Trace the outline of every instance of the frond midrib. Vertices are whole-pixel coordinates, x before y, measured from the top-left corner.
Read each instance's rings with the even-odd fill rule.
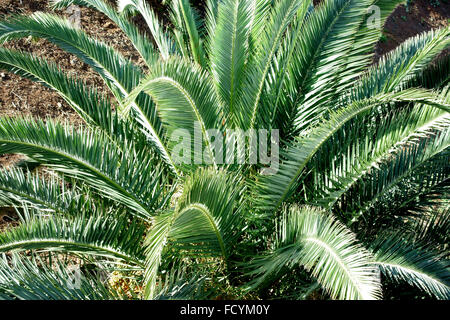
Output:
[[[160,82],[165,82],[167,83],[179,91],[190,105],[197,119],[201,126],[202,133],[206,139],[203,139],[208,149],[208,153],[209,153],[215,169],[217,169],[217,165],[215,159],[214,154],[211,148],[210,142],[210,138],[207,131],[203,118],[200,113],[197,107],[195,102],[188,92],[184,88],[182,85],[171,77],[166,76],[162,76],[154,79],[147,83],[149,85]]]
[[[125,253],[110,246],[106,246],[96,245],[84,242],[77,242],[73,240],[69,240],[58,238],[46,238],[44,239],[34,238],[28,240],[14,241],[10,243],[0,245],[0,251],[4,251],[2,252],[13,250],[23,245],[30,245],[37,244],[50,247],[55,250],[58,250],[52,246],[65,245],[70,245],[74,247],[86,248],[87,249],[92,249],[95,251],[102,251],[107,253],[111,255],[103,255],[108,257],[113,256],[125,261],[130,261],[134,263],[139,266],[144,267],[144,261],[136,258]]]
[[[50,153],[56,154],[64,158],[66,158],[82,166],[87,168],[102,178],[129,197],[130,199],[134,200],[137,205],[151,216],[152,212],[147,209],[145,205],[140,202],[135,196],[131,194],[116,182],[93,166],[89,163],[82,161],[82,160],[72,156],[59,150],[50,149],[49,147],[28,142],[9,140],[4,139],[0,138],[0,143],[17,144],[34,148],[38,148]],[[145,220],[149,217],[143,217],[139,215],[138,217]]]
[[[448,141],[448,142],[430,154],[427,155],[426,159],[415,164],[407,170],[393,180],[380,192],[374,197],[370,200],[370,202],[361,210],[366,212],[369,208],[373,207],[376,202],[385,194],[389,191],[391,187],[395,185],[400,181],[408,176],[411,172],[420,167],[428,160],[439,154],[441,152],[445,150],[449,147],[450,147],[450,141]]]
[[[32,198],[29,194],[21,192],[19,190],[7,188],[7,187],[0,185],[0,190],[3,190],[4,192],[14,194],[20,197],[27,199],[31,202],[39,203],[39,204],[52,210],[55,212],[64,213],[64,211],[54,206],[52,206],[52,203],[48,203],[43,200],[39,199],[36,197]]]
[[[335,200],[330,203],[329,206],[331,209],[334,205],[344,193],[348,191],[352,186],[356,184],[358,180],[369,172],[369,170],[373,168],[387,158],[401,146],[405,145],[407,143],[419,132],[423,132],[430,128],[432,128],[433,124],[438,123],[444,119],[449,118],[449,113],[441,115],[437,118],[433,119],[420,127],[416,129],[411,133],[403,138],[390,148],[382,152],[369,163],[365,167],[363,164],[364,169],[354,176],[352,180],[348,183],[346,187],[340,191],[339,195],[335,197]]]
[[[222,235],[217,226],[213,216],[211,214],[209,210],[204,204],[198,203],[192,203],[183,209],[175,219],[175,220],[186,212],[192,209],[194,209],[202,213],[208,220],[211,226],[212,227],[217,238],[221,249],[222,254],[226,262],[227,255],[225,247],[225,244]]]
[[[410,265],[406,266],[399,264],[394,263],[392,262],[374,261],[373,264],[385,267],[389,267],[403,270],[409,273],[420,275],[420,277],[425,278],[445,286],[450,289],[447,285],[443,284],[440,279],[434,277],[422,271],[417,270],[417,269],[410,266]]]
[[[303,240],[303,241],[308,242],[312,242],[320,246],[326,250],[329,254],[331,254],[334,259],[345,273],[352,284],[357,290],[360,297],[364,298],[364,295],[362,294],[363,290],[361,289],[360,285],[353,274],[351,272],[347,265],[344,263],[342,259],[335,250],[319,237],[318,237],[311,235],[307,235]]]
[[[255,124],[258,107],[260,103],[260,99],[264,85],[267,74],[271,64],[271,62],[275,53],[275,50],[278,45],[278,42],[286,28],[280,28],[279,33],[278,31],[273,42],[262,73],[261,78],[259,81],[258,88],[256,95],[254,104],[252,107],[252,117],[250,123],[250,129],[253,129]],[[296,6],[296,2],[292,0],[292,4],[288,8],[287,12],[291,12],[292,8]],[[282,20],[281,27],[285,24],[289,15],[286,15]]]

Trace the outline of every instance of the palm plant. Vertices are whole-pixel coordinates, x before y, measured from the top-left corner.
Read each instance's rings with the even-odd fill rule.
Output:
[[[426,32],[408,40],[373,64],[374,49],[382,31],[369,25],[369,7],[377,5],[381,26],[400,1],[370,0],[325,0],[315,7],[307,0],[207,0],[202,15],[186,0],[166,0],[170,13],[170,26],[165,26],[144,0],[123,0],[114,5],[102,0],[52,0],[53,7],[59,10],[73,4],[97,9],[118,25],[147,65],[140,67],[122,56],[119,52],[54,14],[36,13],[30,16],[14,16],[0,22],[1,42],[31,36],[45,39],[74,55],[98,72],[115,97],[111,100],[64,72],[53,63],[23,52],[0,48],[0,68],[45,84],[58,92],[85,119],[86,127],[77,128],[47,120],[0,118],[0,153],[24,153],[29,161],[42,165],[41,169],[11,168],[0,171],[0,205],[16,207],[21,224],[0,234],[0,298],[28,299],[214,298],[219,296],[306,299],[313,293],[335,299],[382,299],[384,285],[409,285],[437,299],[450,299],[450,276],[448,260],[450,122],[449,55],[434,59],[449,46],[449,28]],[[267,176],[261,163],[225,164],[215,158],[221,148],[213,145],[208,129],[228,130],[279,129],[279,169]],[[192,137],[200,130],[192,156],[206,155],[202,163],[181,163],[173,157],[178,145],[171,137],[180,129]],[[68,267],[76,261],[84,273],[78,286],[67,286]],[[136,27],[128,18],[137,12],[144,17],[150,36]],[[119,275],[131,290],[107,280],[103,276]]]

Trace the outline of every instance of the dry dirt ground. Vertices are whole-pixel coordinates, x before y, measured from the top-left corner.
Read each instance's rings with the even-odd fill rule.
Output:
[[[50,89],[29,80],[23,79],[18,76],[4,72],[0,70],[0,116],[15,116],[44,118],[51,118],[63,121],[68,121],[76,126],[81,120],[65,101]],[[408,9],[403,5],[398,7],[388,20],[383,31],[384,35],[378,44],[376,50],[376,60],[382,55],[393,49],[406,39],[427,30],[448,25],[450,18],[450,0],[415,0]],[[58,63],[64,70],[100,90],[106,92],[105,87],[100,77],[86,65],[73,56],[64,52],[45,40],[36,40],[27,38],[3,44],[5,47],[28,51],[35,55]],[[81,8],[81,26],[89,34],[98,38],[116,48],[125,56],[138,63],[142,62],[131,44],[118,28],[106,17],[94,10]],[[5,17],[15,14],[30,14],[37,11],[49,11],[48,0],[0,0],[0,17]],[[20,156],[12,155],[0,155],[0,166],[8,166],[20,160]],[[161,0],[150,0],[151,5],[167,20],[167,14],[161,4]],[[9,211],[3,215],[0,211],[0,224],[11,216],[13,212]],[[145,23],[140,18],[135,18],[136,23],[145,31]],[[67,17],[69,13],[62,11],[56,12]],[[201,7],[201,3],[197,1],[198,6]]]

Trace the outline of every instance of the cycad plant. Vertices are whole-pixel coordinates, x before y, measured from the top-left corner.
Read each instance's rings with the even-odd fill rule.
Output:
[[[0,201],[2,206],[15,206],[21,224],[0,234],[0,298],[63,299],[290,298],[374,299],[398,297],[399,290],[440,299],[450,299],[450,276],[448,260],[449,222],[450,126],[449,57],[440,53],[449,46],[449,28],[426,32],[408,40],[373,64],[375,46],[386,18],[401,1],[383,0],[325,0],[316,6],[305,0],[207,0],[201,13],[187,0],[166,1],[171,22],[164,25],[145,0],[126,0],[112,3],[101,0],[52,0],[52,5],[59,10],[73,4],[93,8],[108,16],[130,40],[146,65],[138,66],[112,48],[55,14],[37,13],[30,16],[12,16],[0,22],[0,38],[2,42],[29,36],[46,39],[72,54],[97,71],[116,98],[109,99],[63,71],[53,63],[23,52],[0,48],[0,68],[53,87],[77,112],[87,125],[77,128],[47,120],[0,117],[0,154],[14,153],[27,155],[25,166],[0,170]],[[130,22],[133,14],[140,14],[148,25],[147,34]],[[255,131],[259,137],[270,132],[266,145],[256,144],[260,157],[254,158]]]

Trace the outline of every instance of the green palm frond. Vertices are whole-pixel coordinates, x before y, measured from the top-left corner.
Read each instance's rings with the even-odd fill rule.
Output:
[[[274,175],[260,178],[257,184],[257,188],[260,199],[258,199],[258,204],[261,210],[270,212],[279,208],[283,202],[295,191],[299,184],[300,176],[308,163],[328,140],[347,123],[359,115],[363,114],[378,106],[395,102],[421,101],[424,103],[437,106],[445,110],[449,110],[449,106],[444,102],[440,96],[429,91],[414,89],[410,89],[396,93],[379,95],[365,101],[355,102],[351,105],[331,115],[330,119],[315,127],[309,135],[305,137],[301,137],[285,151],[281,152],[285,160],[280,166],[278,172]]]
[[[406,2],[403,0],[376,0],[372,2],[372,6],[367,6],[366,9],[367,13],[363,19],[359,29],[354,38],[354,43],[351,50],[349,52],[345,68],[339,76],[341,80],[339,84],[339,89],[349,89],[356,82],[372,63],[375,53],[375,49],[376,45],[383,33],[383,28],[388,17],[399,4]],[[380,10],[379,20],[376,15],[372,16],[376,11],[373,9]],[[341,92],[337,91],[337,96]]]
[[[174,42],[169,35],[163,28],[155,13],[144,0],[118,0],[118,12],[125,13],[131,11],[137,11],[142,15],[146,22],[150,30],[152,36],[156,43],[163,60],[167,60],[170,54],[173,54],[174,48]]]
[[[344,207],[347,212],[353,212],[361,215],[370,210],[374,210],[377,212],[383,211],[386,215],[389,212],[395,211],[407,206],[419,196],[432,191],[434,186],[448,179],[450,174],[450,168],[448,165],[450,157],[450,128],[447,122],[447,127],[445,131],[437,135],[433,138],[422,140],[415,144],[401,150],[385,163],[381,164],[379,170],[374,170],[364,179],[356,184],[347,196],[346,203]]]
[[[400,4],[403,4],[407,1],[403,0],[374,0],[374,5],[378,6],[380,9],[381,26],[385,25],[384,24],[383,22],[387,19],[389,15],[393,13],[394,9]]]
[[[64,73],[53,63],[51,63],[27,53],[23,53],[11,50],[0,48],[0,68],[20,75],[48,86],[57,91],[75,110],[89,125],[99,127],[114,140],[121,139],[117,136],[124,135],[127,139],[131,139],[130,129],[133,125],[130,120],[121,119],[112,111],[113,105],[104,97],[80,81],[69,77]],[[141,94],[135,100],[136,109],[140,110],[143,116],[139,118],[142,124],[142,129],[148,138],[155,151],[159,153],[166,162],[170,163],[164,146],[161,141],[163,138],[161,124],[156,112],[154,104],[147,95]],[[139,80],[142,75],[136,70],[127,75],[119,59],[117,65],[111,66],[111,68],[116,68],[115,74],[123,74],[120,81],[128,81],[126,85],[129,91],[139,84]],[[121,86],[121,96],[127,95],[129,93]],[[103,76],[109,79],[110,75],[103,72]],[[123,82],[119,82],[120,87]],[[76,33],[71,35],[75,37]]]
[[[105,282],[99,275],[94,275],[87,272],[80,272],[80,277],[78,278],[73,264],[61,260],[56,257],[52,257],[52,267],[47,260],[35,255],[30,258],[22,256],[18,254],[13,254],[9,257],[3,254],[0,259],[0,299],[10,300],[14,299],[25,300],[112,300],[125,299],[125,295],[108,286]]]
[[[196,164],[194,160],[202,162],[203,156],[203,144],[207,149],[207,153],[205,161],[210,162],[216,165],[216,159],[209,135],[207,130],[214,128],[219,129],[221,126],[220,108],[212,108],[209,106],[218,106],[218,102],[212,84],[208,78],[206,73],[196,66],[177,58],[173,58],[166,63],[155,66],[150,75],[130,96],[129,104],[135,96],[143,91],[149,94],[156,102],[159,114],[162,120],[168,136],[172,138],[180,130],[186,130],[189,141],[197,135],[201,135],[200,139],[194,139],[193,155],[188,155],[190,160],[188,167],[192,168]],[[178,141],[170,140],[168,148],[172,155],[173,149]],[[197,145],[200,141],[201,146]],[[180,166],[184,163],[178,163]]]
[[[76,54],[82,60],[93,67],[103,78],[113,91],[120,102],[139,84],[143,76],[140,69],[124,58],[114,50],[98,41],[87,37],[85,33],[72,27],[65,21],[51,15],[39,13],[30,18],[21,18],[5,25],[5,29],[10,31],[11,27],[18,28],[25,28],[34,35],[45,36],[45,38],[56,43],[69,52]],[[164,138],[160,122],[153,103],[146,94],[141,94],[135,99],[134,103],[139,111],[137,115],[143,131],[147,136],[151,144],[170,168],[174,168],[164,144]],[[142,37],[136,28],[117,14],[109,5],[100,0],[76,2],[78,4],[93,7],[104,13],[122,28],[126,35],[130,38],[149,66],[153,65],[157,60],[148,40]],[[54,1],[55,8],[63,8],[75,2],[74,1]],[[5,36],[12,37],[23,34],[24,30],[20,33],[6,33]]]
[[[136,132],[132,130],[133,124],[128,120],[119,118],[113,111],[114,105],[105,97],[81,81],[68,76],[63,72],[55,64],[33,56],[31,54],[0,48],[0,68],[20,75],[21,76],[38,82],[53,89],[61,95],[90,127],[99,128],[105,133],[114,144],[118,145],[122,139],[133,140],[137,137]],[[141,103],[147,99],[142,100],[142,96],[137,97]],[[148,104],[148,108],[152,108],[153,104]]]
[[[145,243],[147,247],[145,254],[146,258],[145,263],[145,272],[144,276],[146,288],[144,295],[145,299],[151,299],[155,297],[158,272],[161,262],[162,257],[169,235],[171,226],[173,223],[174,212],[170,211],[154,218],[153,220],[151,232],[146,236]]]
[[[419,86],[431,89],[438,87],[438,88],[442,88],[448,85],[450,78],[450,55],[446,55],[437,58],[421,73],[414,78],[409,81],[407,85],[413,87]]]
[[[313,197],[317,204],[327,207],[333,207],[344,194],[364,176],[378,169],[381,163],[388,161],[393,158],[395,154],[427,137],[433,136],[448,129],[450,114],[434,107],[417,104],[413,107],[398,111],[394,110],[385,114],[378,114],[371,117],[366,117],[361,121],[353,123],[345,129],[346,136],[338,137],[330,142],[329,150],[334,147],[336,151],[329,154],[341,153],[346,156],[338,158],[319,157],[310,166],[314,176],[314,186],[311,187],[318,191]]]
[[[74,54],[98,72],[108,86],[119,100],[128,94],[134,87],[138,85],[142,75],[140,69],[135,66],[112,48],[97,40],[88,37],[85,32],[72,26],[70,22],[52,14],[42,13],[35,13],[29,17],[19,16],[14,17],[0,23],[0,43],[14,39],[30,36],[44,38],[52,42],[68,52]]]
[[[211,49],[214,38],[216,28],[220,1],[218,0],[206,0],[205,7],[205,16],[204,20],[205,20],[204,24],[205,34],[206,32],[204,47],[205,45],[205,53],[207,56],[207,62],[211,63]]]
[[[20,251],[41,249],[55,251],[75,253],[83,255],[114,259],[127,263],[142,266],[144,258],[143,249],[141,242],[144,238],[144,228],[141,223],[133,222],[125,215],[92,214],[88,217],[82,214],[72,218],[54,215],[42,215],[40,211],[26,209],[22,223],[18,226],[4,232],[0,233],[0,252]]]
[[[57,91],[77,112],[88,124],[98,126],[107,132],[113,134],[111,126],[113,121],[112,108],[111,104],[95,90],[88,87],[80,81],[66,76],[57,66],[42,59],[34,57],[31,54],[0,48],[0,69],[10,71],[18,74],[22,76],[42,83]]]
[[[183,194],[178,201],[176,210],[179,212],[179,216],[174,224],[171,233],[177,240],[177,243],[193,243],[197,242],[200,250],[200,243],[207,243],[209,248],[206,248],[207,252],[218,254],[226,259],[230,253],[229,247],[234,245],[234,242],[240,234],[242,229],[242,216],[237,204],[242,189],[241,182],[239,177],[228,176],[225,172],[221,171],[217,172],[205,170],[201,170],[193,175],[189,180],[185,182]],[[190,223],[197,226],[196,230],[184,230],[183,226]],[[199,236],[203,238],[202,234],[207,235],[212,234],[213,238],[209,241],[205,237],[201,241],[194,239]],[[199,223],[192,223],[197,217]]]
[[[214,36],[211,42],[211,73],[214,78],[214,82],[218,95],[224,103],[227,113],[232,117],[234,116],[236,105],[240,99],[243,81],[245,77],[245,68],[249,53],[249,38],[251,30],[251,20],[254,8],[251,0],[240,1],[236,0],[229,0],[219,4]]]
[[[153,65],[158,58],[152,43],[141,32],[137,27],[119,14],[116,10],[103,0],[49,0],[54,9],[63,9],[68,7],[73,4],[75,5],[93,8],[104,14],[116,24],[130,40],[135,48],[147,64],[148,66]]]
[[[343,1],[326,1],[313,12],[305,24],[305,32],[308,36],[301,39],[300,50],[306,46],[317,45],[306,52],[310,57],[301,62],[300,66],[296,66],[296,72],[302,72],[301,83],[294,86],[300,89],[304,96],[299,102],[297,122],[302,122],[301,129],[308,125],[314,125],[324,112],[332,110],[332,102],[335,95],[340,94],[355,82],[345,73],[350,72],[353,77],[366,68],[366,64],[355,62],[361,58],[358,52],[352,52],[359,31],[365,22],[365,17],[368,8],[374,1],[341,0]],[[356,63],[353,67],[350,63]]]
[[[269,96],[269,101],[274,104],[273,111],[270,111],[272,117],[270,123],[274,127],[282,128],[289,127],[288,123],[292,116],[296,102],[291,101],[296,94],[297,78],[298,74],[295,74],[293,66],[299,57],[298,51],[298,43],[302,40],[302,35],[305,31],[305,26],[314,7],[310,1],[303,1],[303,2],[296,15],[294,23],[288,28],[282,44],[277,54],[271,67],[273,69],[269,74],[269,80],[266,80],[272,84],[266,90],[265,94]],[[283,130],[284,135],[287,130]]]
[[[16,168],[12,168],[7,170],[3,169],[0,170],[0,198],[3,204],[7,204],[11,206],[19,206],[24,204],[28,207],[34,207],[42,211],[46,211],[63,214],[76,214],[81,207],[85,207],[89,208],[93,205],[90,198],[82,194],[75,188],[67,188],[61,180],[54,177],[47,179],[43,178],[41,174],[25,173],[20,169]]]
[[[370,68],[353,91],[350,94],[351,97],[368,97],[374,94],[402,89],[410,83],[417,77],[421,78],[421,74],[426,68],[432,59],[436,57],[441,51],[449,46],[450,42],[450,27],[434,30],[418,35],[407,40],[401,44],[394,50],[383,57],[378,64]]]
[[[411,226],[409,228],[412,234],[414,241],[425,243],[433,243],[436,248],[442,248],[443,252],[446,246],[449,242],[450,238],[450,233],[447,231],[450,230],[450,208],[448,199],[440,199],[443,203],[441,208],[426,209],[425,214],[411,218],[410,221]],[[448,193],[450,189],[450,183],[447,183],[446,188]]]
[[[146,286],[145,297],[154,297],[157,273],[160,264],[163,251],[168,244],[178,246],[192,254],[210,257],[220,257],[227,263],[227,259],[236,239],[240,235],[243,218],[240,214],[237,202],[241,189],[237,187],[240,183],[236,178],[228,176],[225,172],[217,172],[210,170],[200,170],[188,180],[177,207],[174,211],[155,217],[152,229],[146,240],[147,249],[145,278]]]
[[[146,139],[153,152],[155,152],[164,163],[166,167],[178,177],[179,173],[175,166],[171,153],[167,146],[167,137],[157,111],[156,106],[152,99],[148,95],[141,93],[136,96],[133,96],[134,102],[129,105],[133,107],[133,110],[129,111],[129,116],[126,115],[127,111],[123,112],[122,117],[130,119],[135,127],[140,130],[140,135],[143,135]],[[129,94],[132,95],[133,91]]]
[[[202,28],[198,13],[196,11],[191,5],[189,0],[170,0],[171,19],[174,26],[175,26],[175,30],[178,46],[183,53],[184,51],[184,57],[191,59],[200,65],[205,67],[205,53],[203,45],[203,39],[201,38],[202,32],[201,28]],[[186,56],[186,52],[190,52],[188,56]]]
[[[296,265],[300,264],[314,276],[332,298],[345,299],[378,299],[381,295],[381,290],[379,274],[371,264],[372,258],[368,251],[358,244],[354,235],[341,224],[325,213],[312,207],[301,207],[293,206],[284,212],[273,250],[265,257],[257,259],[253,263],[256,268],[252,273],[259,276],[253,284],[257,286],[269,280],[280,272],[283,267],[291,269]]]
[[[260,44],[260,40],[267,22],[269,21],[269,17],[272,9],[273,9],[274,2],[270,0],[255,0],[255,10],[253,15],[252,30],[250,45],[251,49],[257,49]]]
[[[255,50],[254,55],[250,58],[252,62],[249,67],[244,83],[246,89],[243,93],[239,108],[236,116],[239,120],[240,127],[245,129],[250,128],[256,128],[258,123],[265,117],[264,109],[260,108],[264,85],[273,60],[277,51],[281,45],[283,37],[293,18],[303,2],[299,0],[282,0],[275,3],[275,7],[269,12],[264,30],[261,34],[262,38],[258,42],[258,46]]]
[[[45,124],[41,121],[25,120],[2,118],[0,122],[0,154],[7,153],[20,153],[25,154],[39,162],[76,179],[81,179],[106,197],[124,204],[140,217],[146,219],[154,215],[167,202],[167,196],[161,186],[162,172],[154,163],[151,155],[144,150],[139,152],[133,149],[133,145],[128,146],[131,150],[123,153],[113,145],[107,143],[107,139],[98,134],[82,129],[78,131],[66,126],[59,125],[49,121]],[[139,173],[138,178],[134,173]]]
[[[372,245],[372,250],[374,255],[375,263],[386,277],[396,282],[405,282],[420,289],[428,294],[437,298],[446,300],[450,299],[450,266],[449,261],[441,261],[436,259],[436,255],[429,251],[427,247],[414,245],[403,240],[401,235],[397,235],[389,238],[378,241]]]
[[[134,125],[131,120],[123,119],[119,118],[113,111],[114,105],[105,97],[97,92],[97,90],[86,85],[83,82],[68,76],[63,72],[54,64],[33,56],[31,54],[0,48],[0,68],[20,75],[43,84],[53,89],[61,95],[74,109],[89,126],[95,128],[100,128],[117,147],[122,139],[130,141],[135,139],[138,136],[133,129]],[[140,95],[137,99],[141,104],[146,102],[147,114],[151,114],[151,109],[154,109],[154,105],[148,102],[147,98]],[[158,125],[158,120],[154,115],[152,121]]]

